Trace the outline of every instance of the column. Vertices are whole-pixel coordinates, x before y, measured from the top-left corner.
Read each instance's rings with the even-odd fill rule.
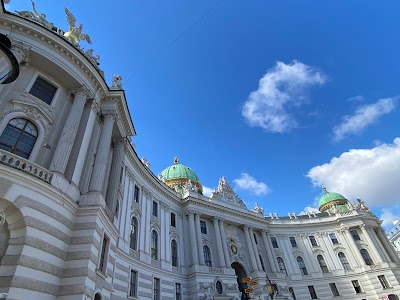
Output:
[[[277,268],[277,263],[275,258],[274,257],[273,252],[273,248],[272,248],[270,243],[269,242],[270,239],[268,234],[266,230],[262,230],[261,233],[261,234],[267,254],[269,260],[269,264],[273,273],[276,273],[279,268]]]
[[[255,243],[254,232],[252,227],[250,227],[249,230],[250,237],[253,247],[254,254],[255,258],[258,268],[259,271],[263,271],[262,268],[260,260],[259,255],[257,248],[257,244]]]
[[[200,266],[201,265],[205,265],[205,262],[203,252],[203,246],[201,229],[200,224],[200,213],[197,212],[195,215],[195,226],[197,241],[198,257]]]
[[[318,236],[320,236],[322,241],[324,245],[323,249],[328,252],[328,255],[325,256],[328,260],[331,265],[331,270],[337,270],[343,268],[339,265],[338,258],[335,254],[332,249],[332,246],[329,239],[328,238],[327,233],[322,233]]]
[[[183,216],[181,213],[177,213],[177,222],[178,226],[179,236],[180,237],[178,241],[179,245],[179,252],[178,254],[180,259],[179,264],[181,266],[186,266],[186,255],[183,242],[184,240],[184,230],[183,232],[184,224]]]
[[[124,200],[125,203],[124,208],[125,212],[123,213],[126,215],[125,219],[124,234],[124,238],[126,241],[130,241],[130,229],[131,225],[132,209],[132,203],[134,187],[133,183],[134,179],[134,176],[128,168],[129,167],[126,167],[126,171],[127,175],[125,178],[125,185],[128,185],[128,187],[125,187],[126,193]],[[139,225],[140,220],[138,220],[138,228],[136,229],[139,229],[140,223]],[[138,241],[137,250],[139,250],[139,239]],[[137,237],[138,237],[142,234],[138,234]]]
[[[63,129],[54,154],[50,167],[50,170],[59,173],[64,174],[70,155],[76,136],[80,121],[84,108],[85,103],[90,93],[89,89],[85,86],[82,87],[74,91],[74,100]]]
[[[164,221],[161,226],[163,226],[164,230],[165,240],[165,259],[167,262],[171,262],[171,247],[169,235],[170,223],[170,208],[168,205],[164,204],[164,212],[165,216]]]
[[[78,188],[86,156],[88,151],[89,145],[93,131],[94,126],[97,114],[99,113],[100,109],[96,100],[93,100],[93,103],[91,104],[91,108],[86,126],[79,152],[73,173],[72,177],[72,181]]]
[[[245,235],[246,240],[246,244],[248,245],[249,254],[251,262],[253,272],[254,270],[255,272],[258,268],[254,255],[254,251],[250,237],[249,230],[249,226],[247,225],[245,225],[241,228],[243,228]]]
[[[89,186],[89,191],[94,191],[101,192],[103,189],[103,184],[107,169],[107,165],[110,152],[110,147],[112,132],[113,127],[116,116],[115,112],[111,112],[104,115],[104,123],[100,138],[94,166],[91,180]]]
[[[363,234],[363,236],[366,240],[373,253],[370,254],[374,257],[375,257],[376,261],[376,262],[380,263],[383,261],[381,256],[379,252],[371,238],[369,232],[368,232],[366,227],[365,224],[361,224],[360,227]]]
[[[124,153],[125,139],[118,139],[114,144],[114,152],[110,175],[109,180],[109,184],[106,199],[106,204],[110,209],[113,214],[115,211],[118,196],[118,192],[120,184],[120,180],[122,164]]]
[[[293,264],[293,256],[290,250],[288,249],[291,249],[291,246],[287,237],[288,236],[281,235],[279,236],[278,237],[277,235],[280,246],[283,251],[285,255],[285,261],[287,269],[289,275],[292,274],[298,273],[296,268]]]
[[[370,236],[373,240],[377,248],[380,252],[381,257],[387,262],[390,262],[391,260],[386,251],[382,243],[376,234],[374,228],[372,227],[367,227],[367,230],[370,234]]]
[[[320,272],[320,268],[317,262],[316,258],[314,258],[310,244],[308,240],[308,235],[304,234],[300,234],[299,237],[302,243],[302,249],[306,260],[312,270],[310,271],[319,272]]]
[[[347,250],[348,256],[350,260],[353,259],[353,254],[357,263],[358,261],[358,266],[366,265],[357,246],[355,242],[350,233],[349,228],[342,228],[340,232],[343,234],[344,232],[344,239],[347,245]]]
[[[160,252],[160,259],[161,261],[165,261],[166,259],[166,243],[165,226],[166,228],[165,208],[166,208],[164,203],[163,202],[159,202],[160,204],[160,242],[159,246]]]
[[[224,254],[225,262],[226,267],[230,267],[230,261],[229,254],[226,241],[226,238],[224,226],[224,221],[225,220],[221,219],[219,221],[220,230],[221,234],[222,244]]]
[[[378,236],[382,242],[382,243],[388,254],[391,259],[391,261],[396,263],[400,263],[400,260],[394,250],[393,247],[388,240],[388,239],[382,228],[377,228],[377,232]]]
[[[225,260],[223,252],[221,237],[220,231],[219,229],[218,218],[214,217],[213,220],[214,229],[215,233],[215,237],[217,245],[217,250],[219,259],[219,263],[220,267],[225,267]]]
[[[128,207],[130,192],[130,180],[129,176],[126,176],[122,179],[124,179],[124,190],[123,197],[121,203],[121,212],[119,220],[119,229],[121,237],[126,241],[130,241],[127,239],[125,239],[126,235],[126,231],[129,231],[130,227],[127,223],[127,219],[129,219],[131,210],[129,205],[129,210]]]
[[[188,214],[189,222],[189,231],[191,246],[192,260],[192,264],[194,265],[198,265],[199,263],[199,257],[197,244],[196,235],[195,225],[194,216],[194,212],[190,211],[186,214]]]
[[[150,222],[150,216],[147,215],[147,209],[148,203],[146,194],[149,193],[147,189],[142,188],[140,192],[141,197],[140,202],[141,209],[140,230],[140,234],[138,235],[140,238],[140,243],[139,247],[140,251],[145,252],[147,252],[145,246],[146,248],[146,237],[149,234],[147,230],[148,230],[146,225],[151,223]]]

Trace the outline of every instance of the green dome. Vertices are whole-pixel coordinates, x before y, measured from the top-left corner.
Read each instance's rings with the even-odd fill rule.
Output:
[[[329,203],[333,204],[333,202],[334,202],[338,204],[343,204],[348,202],[346,198],[342,195],[337,193],[329,192],[324,188],[325,193],[321,196],[318,203],[319,209],[321,211],[324,211],[326,207],[327,207]]]
[[[159,178],[172,188],[177,184],[181,184],[181,185],[186,183],[190,180],[192,184],[197,186],[201,193],[202,191],[202,186],[199,179],[197,175],[190,167],[183,165],[179,163],[179,159],[176,157],[174,160],[174,164],[170,166],[165,169],[159,174]]]

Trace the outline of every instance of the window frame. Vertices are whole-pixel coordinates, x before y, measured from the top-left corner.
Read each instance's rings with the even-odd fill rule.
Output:
[[[288,275],[285,263],[282,257],[278,256],[277,259],[278,266],[281,272],[285,274],[286,276]]]
[[[350,229],[349,231],[354,241],[361,241],[361,238],[357,230],[358,229]]]
[[[179,267],[178,252],[178,242],[174,239],[172,239],[171,242],[171,263],[173,267]],[[174,246],[175,244],[175,248]]]
[[[137,216],[132,216],[131,219],[130,236],[130,249],[137,251],[138,247],[137,246],[138,239],[137,241],[138,233],[138,229],[139,223],[137,218],[135,217]],[[133,221],[135,221],[135,225],[137,226],[134,226]]]
[[[202,220],[200,220],[200,230],[202,234],[207,234],[207,225],[206,221]]]
[[[270,237],[271,243],[274,249],[278,249],[279,247],[277,240],[277,238],[273,236]]]
[[[351,282],[354,289],[357,295],[358,294],[363,293],[362,287],[361,286],[359,282],[359,280],[352,280]]]
[[[37,103],[35,104],[39,104],[38,101],[40,101],[40,105],[44,104],[45,107],[52,109],[55,107],[60,97],[59,96],[61,92],[61,86],[56,82],[44,74],[38,71],[36,71],[26,88],[24,94],[32,99]],[[44,80],[53,86],[56,87],[56,91],[54,95],[50,104],[47,103],[41,99],[34,95],[30,93],[30,92],[38,77],[39,77],[43,80]]]
[[[179,283],[175,282],[175,300],[182,300],[182,288],[181,283]]]
[[[170,217],[170,226],[176,228],[176,214],[173,212],[171,212]]]
[[[138,272],[136,270],[130,269],[129,287],[128,296],[129,297],[133,297],[133,298],[137,297]],[[132,274],[135,274],[134,279],[135,280],[132,280],[133,278]]]
[[[157,218],[158,218],[158,202],[153,200],[152,209],[152,216],[153,216]]]
[[[340,244],[338,239],[336,233],[329,233],[328,235],[331,241],[332,245],[335,245]]]
[[[338,288],[337,289],[336,283],[329,283],[330,288],[333,296],[336,297],[340,296],[340,294]]]
[[[318,299],[318,297],[314,286],[313,285],[309,285],[311,286],[308,286],[308,289],[311,299]]]
[[[362,257],[365,263],[365,264],[369,266],[374,265],[374,262],[367,249],[363,248],[362,248],[359,250]]]
[[[153,278],[153,300],[160,300],[161,298],[160,291],[161,293],[161,283],[160,278],[154,277]]]
[[[378,275],[377,277],[383,289],[387,289],[392,287],[391,286],[388,281],[385,275]]]
[[[297,242],[295,237],[291,236],[290,235],[289,240],[291,244],[292,248],[296,248],[298,247]]]
[[[138,185],[136,184],[135,183],[134,189],[134,193],[133,198],[136,203],[139,203],[140,189]]]
[[[329,273],[329,269],[327,264],[322,254],[318,254],[317,256],[317,260],[319,265],[322,272],[323,273]]]
[[[150,252],[151,259],[154,260],[158,261],[159,259],[158,246],[159,248],[159,241],[158,237],[159,235],[158,233],[154,228],[151,232]]]
[[[309,241],[310,241],[312,247],[318,247],[318,244],[314,235],[310,235],[309,237]]]
[[[309,275],[306,265],[303,258],[301,256],[297,256],[296,261],[297,263],[301,274],[304,275],[304,276]]]
[[[107,269],[108,259],[110,244],[110,238],[106,235],[108,234],[103,233],[102,241],[99,258],[98,265],[97,269],[102,273],[105,275],[107,275]]]
[[[212,261],[211,250],[209,246],[207,245],[203,245],[203,253],[205,264],[206,266],[211,267],[213,266]]]
[[[345,253],[341,251],[339,253],[338,251],[337,257],[338,257],[341,264],[344,270],[352,270],[352,267],[349,262]],[[342,254],[342,256],[339,255]]]

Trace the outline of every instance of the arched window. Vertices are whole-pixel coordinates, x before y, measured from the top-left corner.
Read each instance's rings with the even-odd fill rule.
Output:
[[[203,247],[203,251],[205,263],[207,266],[212,267],[212,265],[210,249],[208,246],[204,245]]]
[[[154,260],[158,260],[158,235],[156,231],[154,230],[152,231],[151,240],[151,258]]]
[[[339,252],[338,255],[338,257],[341,263],[344,270],[351,270],[351,267],[347,259],[347,258],[343,252]]]
[[[102,300],[102,295],[100,293],[96,293],[94,297],[94,300]]]
[[[177,267],[178,267],[178,249],[177,242],[174,240],[172,240],[171,245],[171,250],[172,262],[172,266]]]
[[[308,275],[308,272],[303,259],[302,257],[298,256],[297,258],[297,262],[302,275]]]
[[[216,283],[216,289],[218,294],[221,295],[223,292],[223,286],[221,282],[221,281],[218,280]]]
[[[281,257],[277,257],[277,260],[279,268],[281,272],[287,275],[287,272],[284,261]]]
[[[318,255],[317,258],[318,262],[322,272],[324,273],[328,273],[329,271],[326,263],[322,255]]]
[[[374,265],[374,263],[370,255],[366,249],[360,249],[360,252],[363,259],[366,265]]]
[[[131,220],[130,235],[130,248],[133,250],[137,250],[137,240],[138,224],[137,219],[134,217],[133,216]]]
[[[20,156],[24,158],[28,158],[33,148],[38,136],[38,131],[36,126],[31,122],[26,119],[20,118],[16,118],[10,120],[0,137],[0,148]]]
[[[261,255],[259,255],[259,257],[262,269],[264,272],[266,271],[264,263]]]

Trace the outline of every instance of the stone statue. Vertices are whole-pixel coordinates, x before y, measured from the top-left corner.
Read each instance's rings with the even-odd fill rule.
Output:
[[[207,300],[213,300],[213,296],[211,292],[211,288],[209,286],[207,291],[208,292],[204,294],[204,298],[202,299]]]
[[[95,55],[94,57],[93,52],[95,50],[91,49],[87,49],[89,50],[85,51],[85,54],[94,64],[99,65],[100,65],[99,61],[100,57],[99,55]]]
[[[50,29],[54,28],[54,24],[47,21],[46,19],[46,15],[44,14],[39,14],[36,8],[36,6],[34,2],[32,0],[32,6],[33,12],[27,11],[16,11],[16,13],[25,18],[30,19],[39,23]]]
[[[258,214],[262,214],[263,216],[264,212],[264,209],[259,207],[257,202],[255,202],[255,205],[253,210],[252,211]]]
[[[113,88],[117,88],[122,89],[122,76],[114,74],[113,77],[112,82],[112,86]]]
[[[357,199],[357,201],[359,204],[359,206],[361,210],[370,211],[370,209],[366,206],[364,201],[360,199]]]
[[[83,25],[81,24],[77,27],[75,26],[76,20],[75,18],[70,11],[66,8],[65,7],[65,12],[67,16],[67,20],[70,26],[69,27],[69,31],[64,34],[64,36],[68,38],[72,41],[77,45],[79,45],[79,41],[81,40],[85,40],[90,44],[92,43],[88,34],[82,33],[82,29]]]

